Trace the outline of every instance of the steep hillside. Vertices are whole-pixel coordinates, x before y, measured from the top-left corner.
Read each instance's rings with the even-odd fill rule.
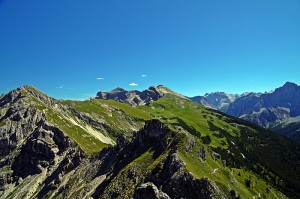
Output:
[[[0,198],[143,198],[251,198],[255,197],[270,198],[297,198],[300,193],[300,147],[286,138],[255,125],[207,108],[175,94],[166,93],[158,100],[149,102],[148,105],[134,106],[110,100],[96,99],[84,101],[58,101],[43,94],[35,88],[26,86],[11,92],[0,99],[1,112],[0,123],[1,148],[0,171]]]

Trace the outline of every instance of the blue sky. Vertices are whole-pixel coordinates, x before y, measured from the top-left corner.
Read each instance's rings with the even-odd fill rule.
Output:
[[[248,91],[266,91],[282,85],[287,81],[300,84],[300,0],[294,0],[199,0],[179,1],[175,0],[153,1],[130,0],[126,1],[76,0],[53,0],[49,1],[33,0],[0,0],[0,93],[5,93],[12,89],[26,84],[33,85],[49,95],[61,99],[86,99],[93,96],[100,90],[108,91],[116,87],[142,90],[152,85],[162,84],[176,91],[189,96],[199,95],[214,91],[223,91],[231,93],[240,93]],[[139,84],[131,87],[131,83]]]

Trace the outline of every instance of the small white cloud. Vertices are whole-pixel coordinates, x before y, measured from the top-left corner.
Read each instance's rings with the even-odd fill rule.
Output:
[[[129,86],[138,86],[138,84],[134,83],[130,83]]]
[[[104,78],[100,77],[98,77],[97,80],[104,80]]]
[[[147,75],[143,75],[140,77],[147,77]]]
[[[65,87],[62,85],[55,87],[58,89],[63,89]]]

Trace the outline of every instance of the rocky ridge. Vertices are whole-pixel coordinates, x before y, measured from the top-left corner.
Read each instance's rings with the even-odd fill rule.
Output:
[[[160,86],[152,86],[150,87],[146,90],[142,91],[134,90],[128,91],[121,88],[117,88],[112,90],[109,92],[103,92],[101,91],[97,93],[96,98],[97,99],[104,99],[109,100],[107,99],[115,100],[121,102],[126,103],[133,106],[140,105],[144,105],[148,104],[153,101],[155,101],[161,98],[167,93],[171,93],[176,95],[182,98],[187,98],[173,91],[162,85],[158,85]]]

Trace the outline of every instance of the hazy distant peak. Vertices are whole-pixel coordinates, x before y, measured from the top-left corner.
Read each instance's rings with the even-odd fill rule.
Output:
[[[291,82],[287,82],[281,87],[279,88],[296,88],[299,86],[295,83]]]
[[[226,111],[230,103],[237,99],[237,98],[241,96],[237,94],[228,94],[224,92],[214,92],[210,93],[207,93],[203,96],[198,96],[190,98],[192,100],[205,106],[215,109],[223,111]]]
[[[299,86],[295,83],[291,82],[287,81],[283,86]]]

